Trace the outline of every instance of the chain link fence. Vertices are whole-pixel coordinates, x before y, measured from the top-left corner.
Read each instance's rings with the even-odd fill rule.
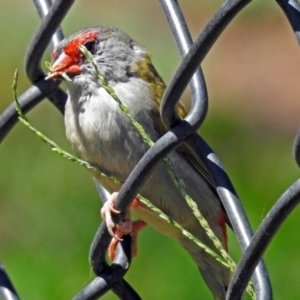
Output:
[[[261,259],[266,249],[280,226],[297,205],[300,198],[300,181],[298,180],[289,187],[277,201],[254,234],[251,229],[248,220],[233,186],[220,160],[207,143],[195,133],[204,121],[208,106],[208,97],[202,71],[199,67],[214,44],[226,27],[245,6],[252,1],[246,0],[227,0],[214,14],[194,42],[193,42],[185,21],[177,1],[167,0],[159,0],[160,4],[174,38],[182,60],[165,93],[162,102],[161,117],[170,130],[147,152],[132,172],[120,191],[116,206],[121,212],[127,207],[151,172],[157,162],[182,143],[187,144],[204,164],[215,185],[220,198],[223,204],[243,253],[242,257],[232,278],[227,294],[227,300],[241,299],[247,284],[252,276],[257,299],[262,300],[273,299],[271,285],[266,267]],[[64,36],[59,26],[73,5],[74,0],[56,0],[53,5],[50,0],[33,0],[42,21],[29,46],[25,58],[26,73],[33,85],[18,98],[23,111],[28,112],[46,97],[63,114],[67,96],[59,86],[60,80],[44,80],[45,75],[41,67],[42,56],[49,45],[52,50]],[[97,299],[110,289],[121,299],[142,299],[123,277],[129,269],[131,259],[130,237],[126,237],[118,245],[116,258],[110,266],[106,261],[105,253],[111,238],[104,222],[99,228],[93,240],[90,252],[90,259],[92,270],[96,275],[95,279],[77,294],[73,299]],[[300,42],[300,7],[297,1],[288,0],[284,1],[276,1],[285,14],[291,25],[298,43]],[[0,115],[0,140],[2,141],[17,122],[18,116],[13,104]],[[13,299],[19,299],[18,295],[3,267],[0,267],[0,295],[4,300]],[[176,105],[188,84],[190,89],[192,98],[192,104],[189,113],[185,119],[181,121],[176,112]],[[294,154],[296,162],[300,167],[300,130],[295,139]],[[96,182],[102,200],[107,199],[107,192]]]

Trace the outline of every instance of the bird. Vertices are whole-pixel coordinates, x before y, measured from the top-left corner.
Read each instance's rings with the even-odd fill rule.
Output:
[[[79,158],[88,162],[109,176],[113,176],[124,182],[133,169],[149,148],[135,128],[130,120],[107,92],[96,71],[91,60],[82,53],[82,45],[91,54],[99,72],[118,97],[128,108],[134,119],[139,122],[154,143],[168,130],[160,117],[160,105],[166,86],[153,65],[149,51],[122,31],[111,26],[96,26],[81,30],[62,40],[54,50],[48,78],[59,79],[67,78],[68,97],[65,107],[64,118],[67,138],[71,143],[75,153]],[[205,218],[225,249],[227,250],[226,215],[213,183],[200,161],[184,147],[179,147],[166,157],[177,177],[188,193],[194,200]],[[224,300],[230,279],[229,269],[217,261],[179,231],[160,218],[136,199],[130,209],[138,216],[138,221],[131,221],[128,216],[124,222],[127,226],[128,231],[137,231],[146,224],[178,241],[194,260],[203,278],[216,300]],[[150,176],[141,189],[139,193],[209,247],[216,251],[215,247],[201,226],[178,189],[175,186],[163,162],[159,162]],[[112,194],[111,198],[102,213],[107,222],[109,229],[121,228],[110,219],[110,213],[118,212],[112,207],[121,185],[99,175],[93,175],[102,186]],[[176,110],[183,119],[187,113],[185,107],[180,102]],[[133,230],[135,222],[137,230]]]

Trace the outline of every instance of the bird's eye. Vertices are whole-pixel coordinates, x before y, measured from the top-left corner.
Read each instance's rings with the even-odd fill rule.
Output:
[[[84,45],[89,52],[94,53],[95,49],[95,41],[90,41],[84,44]]]

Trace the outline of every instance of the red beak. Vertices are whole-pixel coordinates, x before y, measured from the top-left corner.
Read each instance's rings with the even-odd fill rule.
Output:
[[[47,78],[57,78],[61,76],[61,74],[65,73],[68,75],[77,75],[81,73],[82,71],[81,67],[69,56],[63,52],[62,52],[56,61],[52,65],[48,75]]]

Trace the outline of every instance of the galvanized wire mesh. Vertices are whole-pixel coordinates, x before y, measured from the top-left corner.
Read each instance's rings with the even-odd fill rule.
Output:
[[[227,300],[240,299],[251,276],[254,282],[257,299],[262,300],[272,299],[272,289],[264,263],[260,259],[279,227],[298,203],[300,198],[300,181],[298,180],[286,190],[270,211],[254,235],[251,229],[245,213],[232,184],[218,157],[204,140],[195,133],[201,125],[205,118],[208,105],[208,97],[204,80],[200,65],[215,42],[235,16],[251,1],[247,0],[227,0],[218,10],[193,42],[177,1],[171,0],[160,0],[160,4],[175,40],[182,60],[168,87],[162,100],[161,115],[169,130],[145,155],[132,172],[120,190],[116,204],[116,208],[123,212],[150,174],[156,163],[183,142],[199,157],[205,166],[215,184],[217,190],[241,247],[244,253],[232,278],[227,295]],[[54,80],[44,80],[45,75],[41,68],[41,58],[48,45],[52,50],[63,37],[62,31],[59,26],[75,0],[56,0],[52,6],[51,0],[33,0],[42,22],[28,48],[25,59],[26,71],[28,76],[32,83],[31,87],[18,98],[24,112],[28,112],[42,100],[47,97],[63,114],[66,95],[59,87],[60,81]],[[130,237],[128,236],[118,245],[116,258],[110,266],[106,262],[105,253],[111,238],[104,223],[102,223],[96,234],[90,250],[90,262],[96,278],[74,297],[74,299],[96,299],[111,289],[122,299],[141,299],[134,290],[123,278],[130,265],[131,258]],[[300,42],[300,7],[297,1],[288,0],[284,1],[276,0],[291,24],[299,44]],[[3,140],[17,121],[17,114],[12,104],[0,115],[0,140]],[[191,90],[192,100],[191,110],[186,118],[182,121],[176,114],[176,104],[188,84]],[[3,267],[0,267],[0,295],[4,300],[11,299],[19,299],[17,294]],[[294,147],[295,159],[300,167],[300,130],[296,138]],[[107,199],[107,192],[96,182],[101,199]]]

